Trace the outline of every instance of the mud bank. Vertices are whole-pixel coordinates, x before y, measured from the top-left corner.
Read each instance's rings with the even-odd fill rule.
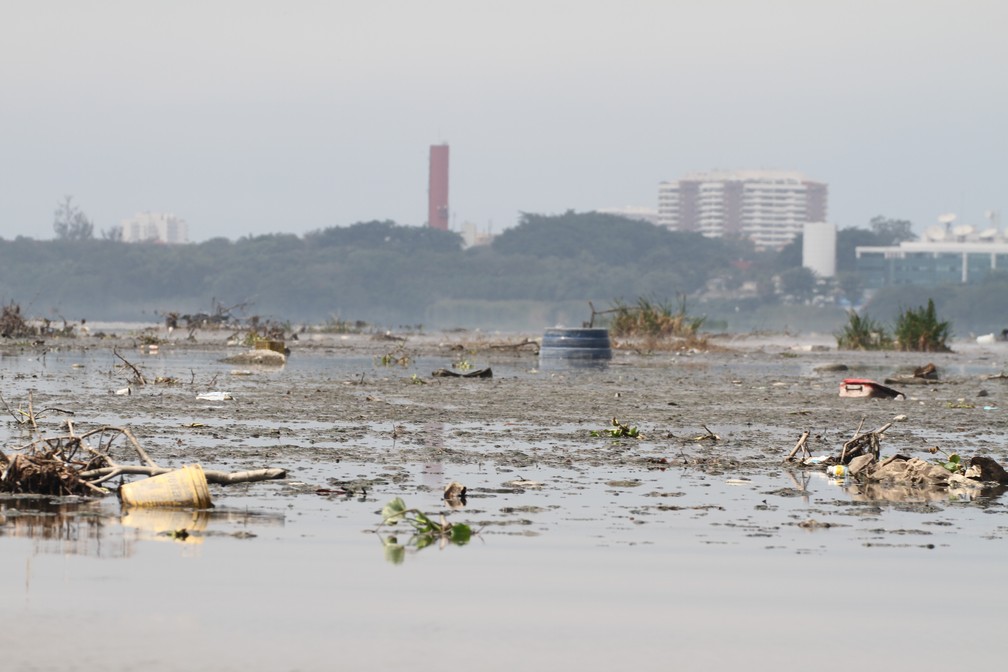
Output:
[[[337,659],[363,665],[380,650],[386,662],[430,668],[445,646],[488,669],[509,669],[515,650],[532,651],[537,665],[666,667],[668,661],[777,668],[795,655],[822,656],[826,643],[782,627],[798,614],[827,630],[843,628],[856,615],[867,629],[915,638],[946,613],[927,585],[955,575],[957,600],[973,604],[942,636],[986,636],[1001,619],[984,591],[1004,552],[1005,499],[999,492],[874,488],[826,478],[824,470],[781,462],[806,430],[812,454],[834,454],[856,430],[891,423],[881,450],[931,460],[930,447],[967,456],[983,453],[1007,464],[1005,350],[964,343],[956,352],[936,355],[838,352],[816,338],[721,339],[712,352],[650,352],[622,343],[606,368],[541,370],[534,354],[489,347],[524,338],[455,333],[384,339],[326,336],[298,338],[284,367],[235,366],[220,361],[241,349],[210,332],[148,348],[131,336],[37,347],[9,346],[1,353],[3,396],[13,408],[31,396],[35,407],[71,411],[75,426],[127,425],[161,465],[200,463],[207,469],[286,468],[287,480],[210,488],[216,507],[211,515],[148,525],[109,500],[94,503],[4,499],[0,544],[5,546],[6,612],[27,652],[15,660],[48,669],[86,669],[89,663],[132,670],[139,659],[152,669],[324,669]],[[418,547],[400,530],[379,529],[381,507],[393,497],[479,530],[470,544]],[[940,379],[904,388],[906,400],[841,399],[837,388],[843,377],[883,378],[934,362]],[[154,575],[156,634],[118,611]],[[43,645],[53,622],[79,621],[83,614],[93,619],[65,641],[77,668]],[[864,612],[861,593],[826,591],[827,580],[849,581],[850,571],[871,576],[876,610]],[[165,635],[191,642],[200,657],[179,661],[145,653]],[[899,655],[869,643],[876,660],[917,664],[956,661],[955,651]],[[466,506],[452,510],[441,499],[441,488],[454,480],[469,488]],[[137,647],[112,651],[95,643],[110,628],[136,639]],[[452,368],[461,371],[490,367],[490,379],[433,377],[433,370]],[[282,650],[251,652],[245,643],[274,636],[285,641]],[[25,441],[24,429],[8,422],[2,429],[4,447]],[[152,380],[137,386],[112,347]],[[640,438],[611,437],[612,419],[637,429]],[[197,606],[205,594],[213,594],[213,616]],[[167,528],[191,530],[185,541],[165,535]],[[737,643],[732,651],[715,651],[726,634]],[[824,669],[840,669],[850,662],[829,656]],[[91,607],[66,606],[66,590]],[[58,428],[65,416],[51,414],[44,427]],[[219,401],[196,398],[213,391],[228,393]]]

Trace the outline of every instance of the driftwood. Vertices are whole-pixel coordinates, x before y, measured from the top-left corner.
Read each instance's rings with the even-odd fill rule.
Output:
[[[140,386],[146,385],[146,381],[144,377],[137,367],[127,360],[114,348],[112,353],[116,356],[134,372],[135,377],[134,381]]]
[[[109,494],[100,485],[118,476],[135,474],[151,476],[174,471],[174,469],[159,466],[144,449],[128,427],[101,426],[83,433],[76,432],[72,421],[66,420],[67,433],[55,436],[40,436],[29,443],[16,449],[17,453],[10,456],[0,450],[0,489],[12,492],[63,496],[68,495]],[[219,484],[233,484],[285,478],[286,471],[277,467],[229,473],[211,470],[204,472],[208,482]],[[112,443],[119,436],[125,437],[140,461],[140,465],[120,464],[111,458]],[[36,416],[30,403],[25,421],[37,432]],[[88,441],[97,436],[97,447],[93,447]]]
[[[861,433],[865,421],[863,417],[861,422],[855,431],[853,437],[843,444],[839,457],[832,457],[828,459],[827,464],[849,464],[852,459],[860,455],[871,455],[878,461],[880,453],[880,441],[885,432],[892,426],[892,422],[887,423],[875,430]],[[803,460],[812,456],[807,447],[807,442],[810,435],[810,431],[804,431],[783,462],[793,462],[800,451]]]
[[[266,468],[236,472],[226,472],[211,470],[203,470],[207,482],[212,483],[226,485],[267,480],[282,479],[286,477],[286,470],[277,468]],[[92,484],[98,484],[122,475],[140,475],[153,476],[173,471],[176,469],[156,466],[118,465],[82,472],[78,475]]]
[[[798,440],[795,446],[784,460],[785,462],[794,460],[795,455],[801,450],[803,458],[811,456],[806,446],[810,433],[809,431],[804,431]]]
[[[880,453],[880,440],[883,434],[892,426],[892,422],[887,423],[876,430],[864,433],[859,433],[864,421],[863,420],[854,436],[843,445],[839,460],[840,464],[847,464],[855,457],[862,454],[872,454],[878,461]]]
[[[534,354],[538,354],[540,345],[537,341],[526,337],[524,340],[514,343],[492,343],[488,345],[488,348],[494,350],[508,350],[516,352],[524,348],[529,348],[534,350]]]

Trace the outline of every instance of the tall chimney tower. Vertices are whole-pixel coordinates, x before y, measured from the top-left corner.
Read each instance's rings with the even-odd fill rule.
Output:
[[[449,227],[449,203],[448,199],[449,175],[449,146],[444,144],[430,146],[428,227],[447,231]]]

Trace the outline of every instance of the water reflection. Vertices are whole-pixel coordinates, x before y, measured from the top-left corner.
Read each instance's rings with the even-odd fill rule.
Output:
[[[241,510],[214,509],[210,510],[162,509],[157,508],[121,509],[116,502],[83,498],[59,498],[27,496],[17,496],[0,499],[0,536],[31,539],[33,554],[77,555],[113,559],[129,558],[133,555],[138,543],[148,541],[199,544],[214,536],[246,537],[255,535],[254,530],[261,527],[284,526],[285,515]]]
[[[47,497],[22,496],[0,500],[0,536],[32,539],[33,554],[60,554],[83,555],[105,558],[124,558],[132,555],[132,546],[124,539],[113,540],[112,528],[118,528],[117,519],[111,510],[100,501],[81,498],[54,499]]]

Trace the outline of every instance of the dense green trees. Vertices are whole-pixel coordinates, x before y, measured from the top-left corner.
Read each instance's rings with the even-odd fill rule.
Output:
[[[711,240],[696,234],[672,232],[648,223],[610,215],[570,212],[557,216],[524,214],[520,225],[502,234],[491,246],[464,250],[459,234],[378,221],[314,231],[301,237],[287,233],[245,237],[233,242],[221,238],[190,245],[128,244],[112,239],[0,240],[0,300],[21,302],[32,315],[55,313],[74,319],[148,319],[159,313],[208,311],[215,300],[230,305],[247,302],[255,313],[285,320],[325,320],[333,316],[384,322],[423,323],[430,305],[464,301],[607,302],[644,296],[667,297],[696,292],[712,277],[738,273],[731,261],[756,254],[742,241]]]
[[[530,320],[559,319],[577,305],[587,313],[588,300],[600,306],[646,298],[661,302],[677,296],[695,296],[710,287],[732,290],[747,282],[764,290],[746,301],[732,300],[732,310],[758,310],[774,300],[771,279],[778,276],[788,292],[805,297],[810,292],[810,275],[780,260],[786,255],[755,251],[747,241],[706,238],[608,214],[569,212],[555,216],[524,214],[519,225],[499,236],[491,246],[464,249],[459,234],[378,221],[315,231],[305,235],[279,234],[244,237],[235,241],[219,238],[193,245],[127,244],[111,238],[0,239],[0,302],[18,302],[28,316],[92,320],[153,320],[166,313],[211,312],[215,304],[248,306],[242,316],[256,315],[282,321],[324,321],[334,317],[391,325],[450,320],[454,308],[458,315],[527,314]],[[999,302],[1008,280],[992,275],[983,304],[991,320],[1007,312]],[[977,302],[932,291],[939,309],[960,327],[958,312]],[[878,244],[878,231],[844,229],[837,237],[853,256],[852,242]],[[876,314],[884,316],[889,305],[886,292],[878,293]],[[928,297],[900,295],[896,302],[918,305]]]

